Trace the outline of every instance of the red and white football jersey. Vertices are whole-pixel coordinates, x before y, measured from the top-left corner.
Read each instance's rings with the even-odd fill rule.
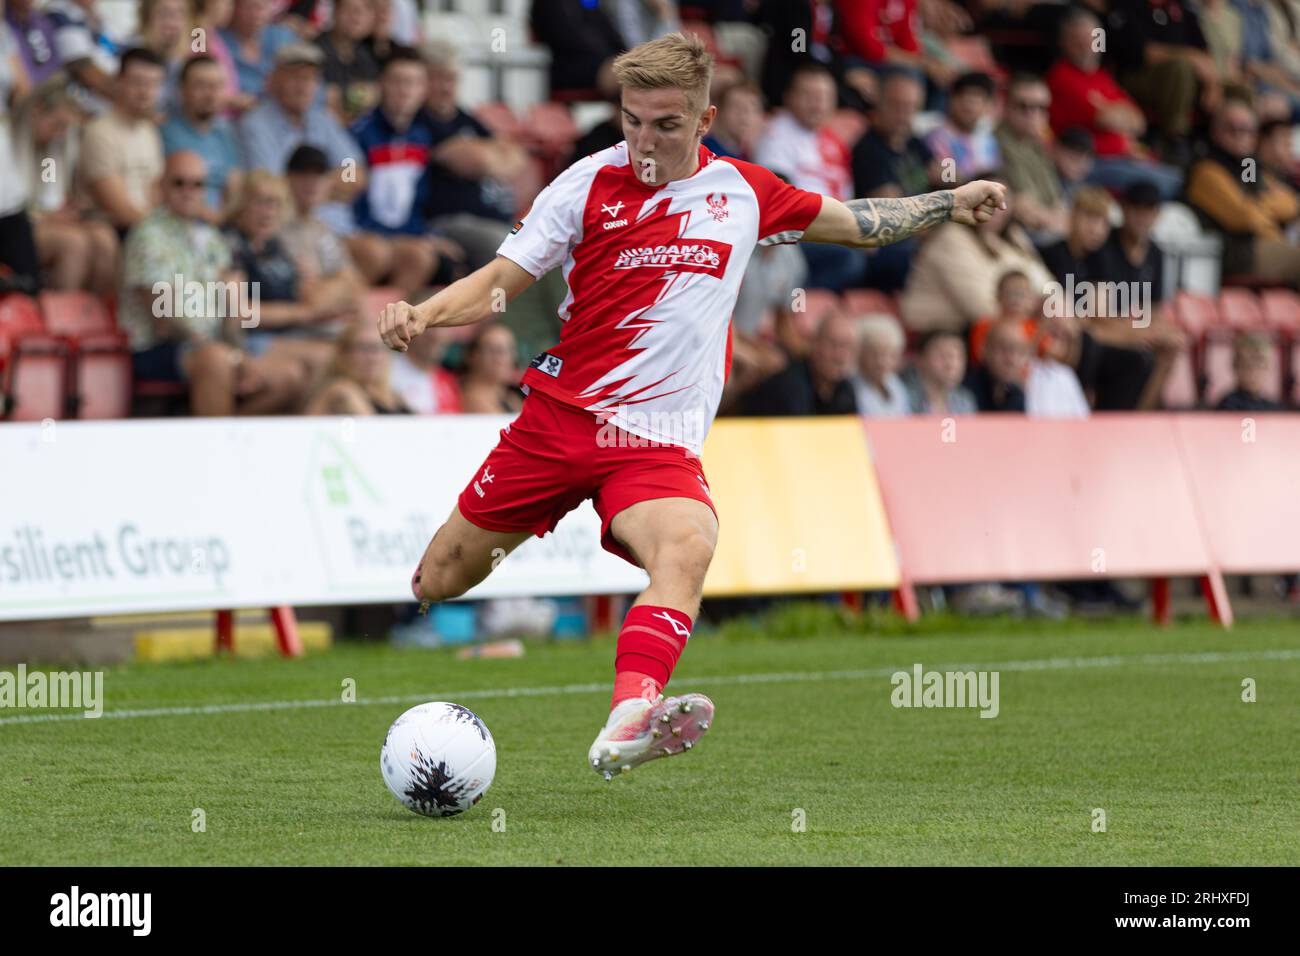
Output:
[[[745,269],[756,245],[795,242],[821,210],[822,196],[791,187],[768,170],[743,161],[717,157],[701,145],[699,169],[688,178],[653,187],[639,180],[630,164],[626,144],[622,143],[576,162],[546,187],[498,251],[537,277],[560,265],[569,290],[559,312],[564,323],[558,345],[534,359],[524,376],[523,385],[596,414],[602,420],[652,442],[683,446],[698,455],[718,407],[730,360],[730,319]]]

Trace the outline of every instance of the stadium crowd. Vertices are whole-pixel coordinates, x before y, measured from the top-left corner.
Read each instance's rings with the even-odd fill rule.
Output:
[[[723,414],[956,414],[1001,411],[1067,416],[1165,405],[1170,373],[1197,360],[1197,343],[1171,308],[1176,285],[1153,231],[1163,207],[1179,199],[1220,242],[1223,280],[1248,287],[1294,287],[1300,275],[1294,121],[1300,108],[1300,0],[1092,0],[1074,5],[998,0],[715,0],[535,0],[527,10],[531,37],[550,48],[550,95],[565,105],[614,100],[609,61],[634,42],[684,27],[704,33],[718,55],[712,152],[757,161],[800,187],[839,197],[896,197],[995,176],[1011,189],[1010,209],[979,228],[955,224],[877,251],[815,245],[767,247],[755,256],[734,315],[734,363]],[[6,108],[0,141],[0,288],[10,293],[85,289],[110,305],[129,344],[136,383],[175,383],[194,414],[509,411],[518,407],[517,370],[557,332],[558,279],[542,283],[468,338],[434,331],[409,354],[389,357],[352,325],[367,320],[376,289],[415,299],[486,262],[541,185],[568,161],[622,139],[617,112],[556,144],[501,118],[501,104],[463,105],[458,88],[464,58],[456,37],[425,37],[417,0],[140,0],[134,36],[111,36],[94,0],[7,0],[0,30],[0,88]],[[1223,408],[1261,410],[1286,406],[1294,378],[1274,335],[1247,329],[1235,342],[1232,387],[1212,397]],[[176,288],[174,314],[157,316],[157,282],[256,287],[256,327]]]
[[[959,415],[994,411],[1060,417],[1198,404],[1249,412],[1290,408],[1297,393],[1290,343],[1300,340],[1300,170],[1293,150],[1300,111],[1300,0],[697,0],[350,0],[139,0],[133,35],[114,35],[97,0],[4,0],[0,34],[0,354],[10,387],[16,354],[5,328],[3,300],[57,290],[93,294],[124,336],[139,414],[436,414],[517,411],[520,369],[558,336],[559,275],[539,282],[489,321],[466,330],[429,330],[403,355],[386,352],[373,331],[377,304],[402,296],[412,301],[486,263],[544,183],[571,161],[623,139],[609,63],[627,46],[680,28],[701,33],[717,57],[710,151],[760,163],[799,187],[840,198],[898,197],[993,177],[1009,186],[1009,208],[977,228],[953,223],[877,251],[811,244],[766,246],[752,258],[733,317],[733,362],[721,413],[753,415]],[[531,42],[548,48],[549,91],[523,121],[501,102],[466,102],[461,87],[470,39],[427,29],[430,14],[515,14]],[[1208,327],[1178,306],[1192,271],[1155,237],[1163,220],[1218,250],[1208,284],[1255,291],[1282,290],[1278,316]],[[1231,356],[1227,376],[1207,388],[1207,354],[1215,337]],[[244,289],[217,308],[189,286]]]

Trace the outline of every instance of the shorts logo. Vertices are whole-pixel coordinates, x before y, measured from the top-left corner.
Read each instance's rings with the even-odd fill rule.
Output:
[[[474,481],[473,486],[475,492],[481,498],[485,498],[485,493],[481,485],[491,484],[494,480],[495,476],[490,471],[490,467],[485,467],[479,480]]]
[[[623,249],[618,255],[613,268],[619,270],[642,268],[653,268],[719,274],[725,271],[731,248],[731,244],[703,240],[676,242],[670,244]]]
[[[713,219],[717,222],[721,222],[728,218],[729,213],[727,197],[725,193],[718,194],[718,198],[715,201],[714,193],[709,193],[706,197],[706,204]]]
[[[557,379],[562,371],[563,359],[548,353],[541,353],[531,361],[530,367],[539,371],[544,374]]]

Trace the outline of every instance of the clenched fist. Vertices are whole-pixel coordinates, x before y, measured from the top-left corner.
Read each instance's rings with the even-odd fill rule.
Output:
[[[380,336],[385,345],[394,350],[403,352],[407,351],[409,344],[413,338],[425,330],[427,322],[417,314],[415,307],[403,300],[386,305],[378,320],[378,328]]]
[[[990,220],[998,209],[1007,209],[1006,198],[1006,186],[1000,183],[982,180],[975,180],[953,190],[954,204],[950,217],[952,221],[972,225],[976,225]]]

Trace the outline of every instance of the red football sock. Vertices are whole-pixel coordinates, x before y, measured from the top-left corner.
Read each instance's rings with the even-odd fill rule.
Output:
[[[657,697],[667,683],[689,637],[693,623],[690,617],[675,609],[639,604],[629,610],[618,638],[615,664],[616,676],[611,709],[624,700],[637,696]]]

